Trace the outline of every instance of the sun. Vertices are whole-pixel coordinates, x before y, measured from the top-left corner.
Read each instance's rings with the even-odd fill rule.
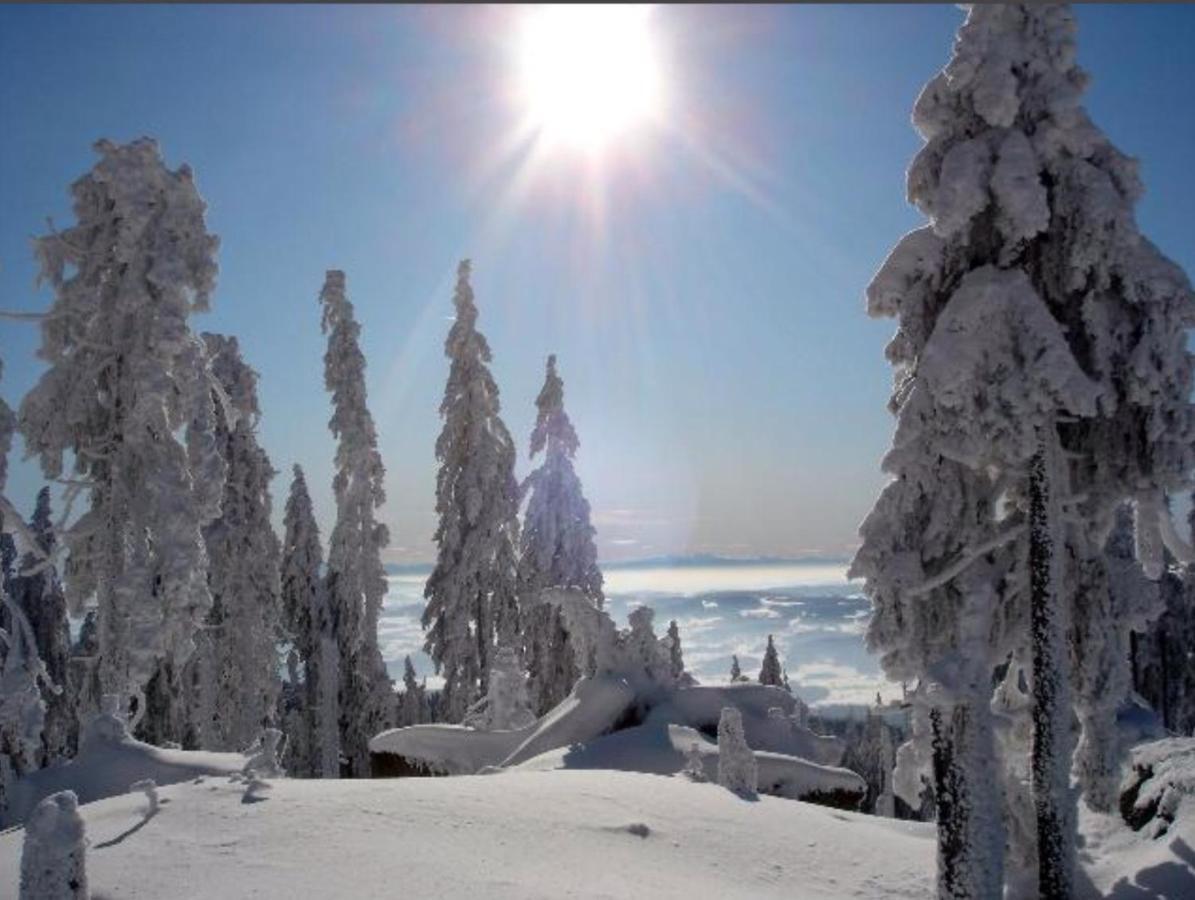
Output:
[[[537,7],[527,12],[518,36],[517,55],[519,92],[531,128],[546,143],[594,154],[659,117],[663,108],[663,81],[659,54],[651,27],[651,7],[637,5],[566,5]]]

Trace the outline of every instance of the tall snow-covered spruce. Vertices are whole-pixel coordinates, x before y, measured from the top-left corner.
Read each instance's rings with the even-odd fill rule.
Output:
[[[464,260],[458,267],[454,297],[455,317],[444,347],[451,366],[440,411],[444,425],[435,447],[439,465],[435,503],[440,522],[434,537],[438,548],[436,565],[425,586],[426,607],[421,621],[426,632],[425,649],[444,678],[440,718],[459,723],[469,705],[487,693],[492,651],[497,644],[514,645],[519,631],[516,587],[518,524],[518,484],[514,474],[515,447],[501,418],[498,389],[488,367],[492,355],[485,337],[475,328],[478,314],[470,281],[471,264]]]
[[[582,592],[600,610],[604,601],[589,506],[572,463],[580,442],[564,407],[563,382],[556,370],[556,356],[548,356],[544,384],[536,400],[537,416],[530,443],[531,458],[543,451],[543,463],[528,476],[521,489],[529,497],[520,538],[518,591],[532,701],[537,714],[544,714],[566,697],[583,671],[592,671],[592,660],[578,659],[561,621],[560,609],[539,603],[540,592],[549,587],[571,588]]]
[[[386,526],[375,519],[375,511],[386,500],[383,487],[384,469],[377,447],[376,429],[366,401],[365,360],[359,345],[360,329],[345,291],[345,277],[342,271],[328,270],[320,298],[323,309],[322,328],[329,338],[325,361],[325,385],[332,395],[333,415],[328,425],[338,441],[333,485],[338,515],[330,538],[326,579],[327,599],[335,625],[339,650],[341,753],[347,758],[350,776],[369,776],[369,739],[393,723],[396,699],[378,644],[378,620],[387,585],[380,553],[390,540]]]
[[[323,556],[319,534],[303,470],[296,464],[285,510],[280,587],[284,624],[303,668],[303,735],[301,759],[292,759],[292,775],[337,778],[340,771],[339,699],[339,653],[334,625],[327,602],[322,572]]]
[[[203,531],[208,557],[209,581],[213,602],[188,669],[194,689],[193,721],[200,748],[213,750],[243,750],[256,740],[263,726],[274,721],[279,688],[281,621],[279,577],[280,544],[271,524],[270,481],[276,473],[256,436],[260,411],[257,399],[257,373],[243,361],[236,337],[206,333],[202,336],[210,355],[212,369],[218,384],[215,439],[227,471],[219,516],[205,526]]]
[[[852,574],[864,577],[876,609],[867,636],[890,678],[919,683],[913,699],[929,706],[928,720],[939,822],[939,896],[1000,898],[1003,884],[1004,816],[1017,817],[989,774],[995,761],[990,709],[994,668],[1012,656],[1008,677],[1029,674],[1033,725],[1031,773],[1038,893],[1045,898],[1070,896],[1074,869],[1074,797],[1069,783],[1073,746],[1069,723],[1076,712],[1083,729],[1075,768],[1089,804],[1106,805],[1114,692],[1106,692],[1106,667],[1128,665],[1106,650],[1131,623],[1113,615],[1102,548],[1116,508],[1125,498],[1135,501],[1138,545],[1147,571],[1158,576],[1162,543],[1186,555],[1160,500],[1185,482],[1193,465],[1190,358],[1184,332],[1195,320],[1195,305],[1186,276],[1138,233],[1131,209],[1140,192],[1135,163],[1116,150],[1089,120],[1079,101],[1088,78],[1075,63],[1074,20],[1067,6],[1003,4],[971,7],[948,66],[927,85],[914,106],[913,122],[927,142],[908,172],[908,197],[932,222],[902,239],[867,289],[869,313],[900,319],[886,354],[898,371],[891,406],[897,417],[896,438],[883,466],[893,477],[866,521]]]
[[[25,617],[35,641],[38,656],[45,668],[42,694],[46,709],[42,740],[43,750],[38,759],[39,765],[47,765],[73,756],[79,735],[74,686],[68,675],[71,652],[70,627],[65,597],[53,558],[56,540],[51,514],[50,489],[44,486],[37,495],[35,509],[24,536],[36,546],[18,557],[14,556],[11,573],[6,573],[9,598]],[[16,623],[10,611],[0,604],[0,629],[11,633]],[[10,535],[2,534],[0,540],[10,539]]]
[[[160,668],[177,673],[193,648],[193,635],[211,604],[201,528],[218,514],[225,469],[214,439],[213,383],[203,344],[188,326],[191,313],[206,311],[215,280],[217,239],[206,231],[204,207],[187,166],[168,171],[153,140],[141,139],[122,146],[103,140],[95,145],[101,160],[72,186],[76,225],[36,240],[42,278],[51,284],[56,298],[41,323],[42,342],[39,355],[48,367],[21,405],[18,422],[30,455],[36,456],[47,479],[63,479],[68,458],[73,466],[67,495],[87,491],[91,506],[63,535],[69,557],[63,573],[68,602],[77,616],[92,597],[97,607],[99,653],[98,672],[103,692],[121,695],[140,721],[145,711],[145,688]],[[169,704],[182,706],[176,689],[165,694]]]

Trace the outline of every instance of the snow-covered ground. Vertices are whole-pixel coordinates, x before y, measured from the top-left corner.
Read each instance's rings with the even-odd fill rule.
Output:
[[[207,898],[458,897],[679,897],[923,898],[931,894],[935,847],[932,826],[892,821],[769,797],[747,802],[714,784],[689,782],[686,778],[599,771],[514,772],[493,775],[360,781],[275,780],[256,802],[244,802],[245,785],[219,775],[160,789],[161,810],[147,819],[143,794],[119,796],[81,807],[89,838],[88,871],[93,896],[107,900]],[[21,832],[0,834],[0,896],[15,896]]]
[[[922,898],[932,896],[935,844],[932,824],[901,822],[766,796],[748,802],[713,784],[657,775],[589,770],[515,771],[490,775],[353,781],[275,780],[249,793],[240,776],[207,776],[159,789],[161,806],[152,816],[141,792],[80,806],[89,837],[88,870],[92,896],[106,900],[237,898],[566,897]],[[1118,900],[1179,900],[1195,896],[1195,810],[1180,808],[1180,815],[1162,839],[1129,830],[1117,818],[1082,814],[1080,899],[1102,897]],[[15,896],[22,832],[16,828],[0,834],[0,897]]]

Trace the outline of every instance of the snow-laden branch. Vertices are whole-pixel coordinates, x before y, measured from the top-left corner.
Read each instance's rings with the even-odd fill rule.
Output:
[[[954,562],[948,565],[939,572],[922,583],[905,592],[908,597],[920,596],[944,585],[955,578],[981,557],[1018,538],[1025,532],[1024,525],[1018,525],[965,552]]]

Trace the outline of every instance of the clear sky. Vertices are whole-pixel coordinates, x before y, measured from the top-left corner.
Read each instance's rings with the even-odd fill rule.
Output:
[[[262,438],[276,468],[275,507],[281,510],[292,462],[305,467],[325,534],[331,521],[331,457],[317,297],[326,268],[344,268],[362,326],[371,404],[386,466],[392,561],[425,561],[433,555],[435,440],[447,361],[442,354],[456,262],[472,257],[481,328],[490,340],[505,420],[519,444],[521,476],[545,357],[557,352],[569,410],[582,440],[578,461],[605,560],[689,552],[782,556],[850,553],[858,526],[884,480],[877,466],[893,431],[885,405],[892,375],[881,353],[894,324],[865,317],[862,290],[893,243],[922,219],[904,200],[904,170],[920,145],[908,115],[922,84],[946,62],[962,12],[953,6],[664,7],[652,11],[651,25],[665,63],[666,114],[611,147],[598,163],[581,153],[520,142],[514,39],[521,11],[508,7],[268,6],[8,6],[0,7],[0,307],[38,310],[50,299],[36,289],[28,238],[71,218],[67,186],[94,163],[93,140],[156,136],[170,166],[190,163],[221,242],[219,284],[212,313],[194,319],[195,329],[234,333],[261,378]],[[1194,273],[1195,6],[1079,6],[1079,58],[1093,76],[1087,109],[1121,149],[1142,159],[1147,192],[1138,213],[1146,234]],[[39,374],[34,325],[0,321],[4,397],[14,406]],[[25,508],[41,483],[34,466],[16,465],[9,492]]]

